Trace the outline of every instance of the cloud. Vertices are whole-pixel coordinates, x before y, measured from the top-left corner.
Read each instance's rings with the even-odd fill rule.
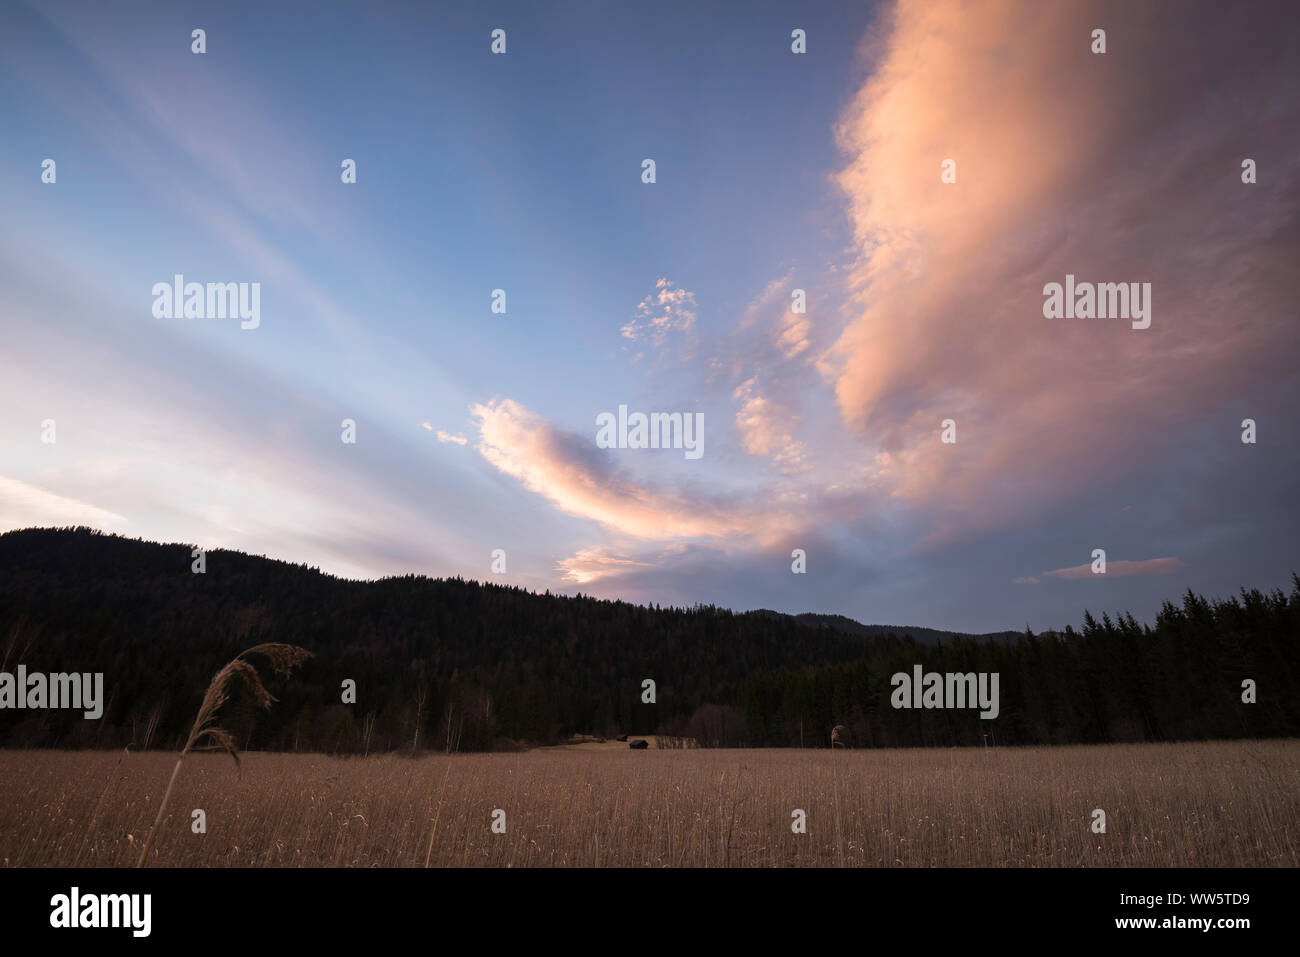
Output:
[[[87,525],[110,531],[120,530],[128,522],[124,516],[79,500],[50,492],[38,486],[19,480],[0,476],[0,531],[37,526]]]
[[[776,330],[770,344],[783,359],[793,359],[805,353],[811,346],[812,322],[806,313],[796,313],[792,310],[795,272],[792,268],[784,275],[773,280],[750,302],[738,324],[738,330],[742,332],[766,321]]]
[[[792,436],[794,417],[778,403],[756,392],[755,378],[750,378],[736,388],[732,396],[742,403],[734,419],[744,450],[751,455],[768,458],[783,471],[796,472],[807,468],[805,446]]]
[[[48,75],[48,48],[14,30],[12,40],[0,30],[0,58],[44,97],[48,105],[78,124],[121,170],[149,189],[174,214],[186,215],[203,233],[220,239],[267,292],[277,302],[274,323],[283,323],[292,304],[300,307],[357,357],[376,354],[374,330],[358,320],[354,306],[333,292],[329,280],[322,279],[321,256],[355,265],[364,257],[364,273],[377,284],[397,284],[402,278],[386,256],[339,237],[355,236],[369,224],[319,201],[315,178],[302,176],[301,157],[326,150],[304,123],[276,112],[278,98],[270,88],[229,76],[220,84],[206,83],[187,44],[173,44],[167,18],[113,16],[103,7],[28,3],[83,59],[87,69],[61,70],[56,78]],[[241,141],[261,144],[256,158],[238,145]],[[309,268],[291,237],[311,251]],[[167,266],[164,275],[183,270]]]
[[[639,561],[617,552],[606,546],[596,546],[582,549],[574,555],[558,561],[555,568],[563,573],[563,580],[579,584],[587,584],[624,574],[636,568],[653,568],[658,566],[652,561]]]
[[[1013,584],[1036,584],[1040,582],[1039,578],[1031,576],[1024,577],[1020,577],[1013,579]]]
[[[435,433],[439,441],[443,443],[453,443],[464,447],[468,441],[467,437],[460,433],[452,434],[440,429]]]
[[[667,278],[659,278],[654,291],[637,306],[636,317],[620,328],[622,336],[634,342],[647,341],[657,348],[661,348],[671,333],[687,334],[692,330],[696,319],[695,294],[678,286]]]
[[[1119,561],[1107,562],[1105,575],[1094,575],[1090,564],[1085,564],[1043,572],[1045,575],[1067,580],[1095,578],[1120,577],[1148,574],[1169,574],[1184,568],[1186,564],[1174,556],[1136,561]]]
[[[1300,271],[1294,270],[1300,216],[1300,154],[1293,146],[1300,113],[1286,36],[1300,29],[1300,9],[1290,4],[1247,18],[1216,2],[1188,3],[1176,18],[1149,4],[1115,4],[1100,17],[1095,4],[1078,2],[982,4],[907,0],[890,9],[874,47],[875,69],[842,117],[836,134],[848,161],[839,174],[858,255],[847,275],[846,328],[817,364],[830,375],[841,419],[865,444],[882,447],[881,473],[904,501],[935,510],[950,537],[1005,523],[1070,500],[1093,485],[1169,452],[1199,422],[1252,388],[1282,381],[1294,365],[1294,303],[1300,299]],[[1067,272],[1085,281],[1152,282],[1153,322],[1142,332],[1122,321],[1046,319],[1042,314],[1044,283],[1063,281]],[[1245,155],[1268,158],[1270,185],[1243,186],[1239,166]],[[1103,19],[1110,35],[1110,53],[1091,54],[1089,33]],[[951,416],[959,425],[956,446],[938,442],[939,422]],[[957,183],[941,183],[940,163],[956,160]]]
[[[788,303],[788,291],[795,272],[789,269],[783,276],[772,279],[764,288],[747,306],[738,325],[741,330],[750,328],[761,322],[764,317],[771,315]]]
[[[812,323],[806,314],[800,314],[787,310],[783,315],[780,330],[777,339],[777,346],[786,358],[795,358],[805,353],[811,346],[810,338]]]
[[[568,514],[594,520],[611,529],[636,538],[658,540],[698,538],[767,537],[780,534],[790,522],[777,510],[664,489],[633,481],[614,470],[593,441],[558,429],[512,399],[495,399],[486,404],[475,404],[471,410],[480,432],[478,450],[488,462]]]

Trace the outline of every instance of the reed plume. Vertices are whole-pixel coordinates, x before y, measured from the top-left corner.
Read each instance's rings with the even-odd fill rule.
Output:
[[[209,685],[191,731],[175,765],[156,818],[143,845],[137,867],[143,867],[158,828],[162,820],[179,771],[186,756],[192,751],[223,750],[229,754],[239,769],[239,759],[233,736],[218,724],[218,712],[228,699],[230,686],[236,678],[242,679],[261,708],[268,709],[277,699],[266,690],[254,666],[245,657],[249,655],[260,655],[268,659],[274,672],[289,677],[293,668],[311,657],[311,652],[299,647],[283,643],[264,643],[245,650],[216,673]]]

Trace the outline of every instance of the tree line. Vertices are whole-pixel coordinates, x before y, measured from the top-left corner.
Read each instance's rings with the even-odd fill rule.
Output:
[[[557,742],[575,732],[664,734],[715,746],[826,747],[835,724],[859,747],[1046,744],[1280,736],[1300,734],[1300,577],[1289,592],[1249,590],[1215,601],[1191,594],[1164,606],[1153,624],[1087,613],[1080,629],[977,638],[928,630],[924,635],[765,612],[737,613],[709,605],[673,608],[545,593],[472,581],[405,576],[365,582],[338,579],[308,567],[225,550],[207,553],[205,574],[192,574],[190,546],[148,543],[83,528],[21,530],[0,535],[0,671],[104,672],[106,704],[101,720],[87,721],[74,712],[0,710],[0,747],[178,748],[214,671],[246,647],[268,640],[300,645],[315,655],[291,681],[267,681],[279,701],[266,713],[236,695],[223,722],[243,748],[358,754],[389,751],[502,749]],[[1000,715],[983,722],[975,711],[894,709],[890,704],[891,676],[920,664],[926,671],[1000,673]],[[1257,703],[1241,700],[1246,679],[1258,682]],[[655,681],[655,704],[642,702],[644,679]],[[355,682],[355,702],[344,703],[344,681]]]

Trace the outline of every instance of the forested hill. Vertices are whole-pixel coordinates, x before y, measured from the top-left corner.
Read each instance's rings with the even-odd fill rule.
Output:
[[[214,671],[244,648],[268,640],[302,645],[315,654],[294,679],[268,678],[279,703],[254,717],[249,701],[232,698],[226,723],[242,747],[352,752],[418,748],[476,749],[552,741],[576,731],[682,734],[711,744],[825,746],[830,727],[841,723],[858,746],[971,744],[991,730],[1000,744],[1279,735],[1300,733],[1300,580],[1290,594],[1243,592],[1241,598],[1211,603],[1189,594],[1180,608],[1168,604],[1153,627],[1122,619],[1085,620],[1083,630],[989,642],[952,635],[934,645],[891,633],[877,634],[769,612],[735,613],[709,606],[670,610],[472,582],[408,576],[365,583],[338,579],[306,567],[228,551],[209,551],[204,575],[191,573],[191,546],[147,543],[82,529],[37,529],[0,534],[0,671],[104,672],[106,706],[99,721],[64,711],[0,710],[0,746],[179,747]],[[891,709],[889,675],[916,665],[935,671],[1000,672],[1000,717],[982,723],[974,712]],[[1259,704],[1241,703],[1242,678],[1259,681]],[[641,702],[643,679],[656,681],[656,704]],[[343,680],[356,681],[356,704],[341,702]]]
[[[661,722],[689,715],[714,692],[761,670],[842,663],[902,647],[904,638],[869,641],[831,628],[809,627],[783,615],[737,614],[716,608],[664,609],[589,598],[536,594],[516,587],[410,576],[365,582],[338,579],[307,567],[230,551],[208,551],[205,574],[193,574],[190,545],[162,545],[80,529],[30,529],[0,535],[0,639],[9,671],[20,662],[37,671],[103,671],[114,705],[99,721],[75,721],[65,715],[0,712],[0,743],[122,743],[141,739],[156,708],[161,710],[151,744],[170,743],[186,732],[210,676],[235,653],[262,641],[299,644],[315,654],[296,680],[274,689],[282,702],[257,722],[252,741],[266,747],[351,748],[371,715],[371,748],[410,746],[415,740],[417,708],[424,742],[445,734],[449,704],[462,749],[488,747],[496,737],[542,743],[578,730],[653,732]],[[339,689],[344,678],[357,681],[358,701],[345,707]],[[656,681],[656,705],[640,702],[645,678]]]
[[[911,626],[904,627],[888,625],[866,625],[841,615],[805,613],[793,616],[800,622],[808,625],[830,627],[856,635],[876,637],[892,634],[907,634],[920,644],[937,644],[960,637],[975,640],[1014,641],[1023,633],[1011,631],[977,634],[957,633],[935,629]]]

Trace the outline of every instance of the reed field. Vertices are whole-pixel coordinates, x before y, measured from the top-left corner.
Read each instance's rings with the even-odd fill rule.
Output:
[[[539,749],[520,753],[339,758],[307,754],[243,753],[241,776],[227,755],[194,754],[186,758],[149,855],[148,866],[532,867],[537,866],[664,867],[887,866],[1296,866],[1300,861],[1300,739],[1268,741],[941,750],[713,750]],[[176,761],[174,752],[0,751],[0,862],[5,866],[134,866]],[[806,833],[791,832],[794,809],[806,811]],[[1106,834],[1092,832],[1093,810],[1106,811]],[[192,832],[192,810],[206,813],[207,833]],[[492,832],[494,810],[505,811],[505,834]]]

